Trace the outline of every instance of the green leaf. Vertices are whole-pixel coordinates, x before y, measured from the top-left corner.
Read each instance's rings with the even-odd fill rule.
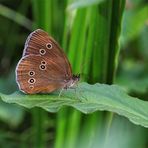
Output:
[[[145,6],[138,9],[134,10],[125,11],[123,18],[123,25],[121,35],[121,39],[120,37],[121,44],[125,45],[129,41],[134,39],[135,38],[142,32],[143,28],[146,24],[147,17],[148,11],[148,5],[145,5]]]
[[[12,127],[16,127],[22,122],[24,115],[24,111],[22,107],[6,103],[1,100],[0,101],[0,120],[4,122],[10,126]]]
[[[87,7],[93,5],[98,4],[103,1],[105,0],[76,0],[74,1],[70,4],[69,4],[67,9],[70,10],[77,9],[78,8]]]
[[[130,96],[126,94],[126,93],[123,89],[116,85],[112,85],[100,84],[98,83],[94,85],[92,85],[85,83],[80,83],[76,89],[71,89],[65,90],[63,91],[61,96],[59,98],[58,94],[59,92],[54,93],[50,94],[38,95],[25,95],[19,92],[16,92],[10,95],[0,94],[3,101],[7,102],[8,103],[16,103],[25,107],[29,108],[36,107],[34,106],[40,107],[50,112],[56,112],[63,106],[71,106],[84,113],[90,113],[94,112],[98,110],[105,110],[117,113],[118,114],[126,117],[132,122],[136,124],[141,125],[145,127],[148,127],[148,102]]]
[[[17,12],[13,10],[8,8],[9,7],[5,7],[5,6],[0,4],[0,17],[2,15],[3,16],[10,19],[11,20],[12,20],[22,26],[30,30],[31,30],[32,23],[29,19]]]

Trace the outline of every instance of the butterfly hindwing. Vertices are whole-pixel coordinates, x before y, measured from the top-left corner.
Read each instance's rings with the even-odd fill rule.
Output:
[[[26,93],[30,94],[39,93],[51,92],[57,89],[64,87],[65,73],[64,69],[60,65],[64,61],[60,61],[59,58],[56,62],[51,58],[42,57],[41,55],[27,55],[29,56],[24,56],[19,62],[16,69],[16,80],[19,86],[20,90],[21,90]],[[69,79],[68,77],[67,79]]]

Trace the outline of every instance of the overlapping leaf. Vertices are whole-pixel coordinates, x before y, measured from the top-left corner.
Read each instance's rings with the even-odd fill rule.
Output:
[[[34,95],[27,95],[23,94],[20,92],[16,92],[10,95],[0,94],[3,101],[7,102],[8,103],[16,103],[25,107],[29,108],[36,107],[40,107],[50,112],[57,112],[61,107],[66,106],[71,106],[84,113],[90,113],[94,112],[98,110],[102,110],[111,111],[123,116],[127,117],[130,121],[136,124],[148,127],[148,103],[147,101],[143,101],[137,98],[132,97],[126,94],[126,92],[121,88],[119,86],[113,85],[100,84],[98,83],[94,85],[90,85],[86,83],[80,83],[76,89],[71,89],[65,90],[63,91],[61,96],[58,96],[58,92],[54,93],[55,94]]]

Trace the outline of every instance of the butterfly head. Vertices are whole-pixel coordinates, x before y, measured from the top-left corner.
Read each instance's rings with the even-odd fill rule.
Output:
[[[74,86],[80,79],[80,75],[73,75],[71,79],[70,77],[70,79],[65,81],[65,85],[64,88],[66,89]]]
[[[76,75],[73,75],[72,78],[71,87],[75,85],[80,79],[80,74]]]
[[[73,75],[72,78],[73,80],[78,82],[80,79],[80,74],[76,75]]]

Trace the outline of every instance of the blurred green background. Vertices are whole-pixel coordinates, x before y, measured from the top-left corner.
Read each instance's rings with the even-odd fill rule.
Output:
[[[15,80],[15,68],[18,61],[21,58],[25,41],[30,32],[38,28],[42,28],[56,39],[65,51],[72,65],[73,73],[82,73],[82,81],[86,81],[92,84],[97,82],[110,84],[115,83],[125,88],[130,95],[148,101],[148,4],[147,0],[85,0],[8,0],[0,0],[0,93],[11,94],[18,89]],[[0,148],[27,147],[44,147],[67,148],[73,148],[77,147],[84,148],[97,148],[102,147],[123,148],[144,148],[148,147],[148,130],[140,126],[131,123],[123,117],[107,112],[99,112],[89,115],[85,115],[73,109],[66,107],[61,110],[56,114],[48,113],[38,108],[29,110],[19,106],[5,103],[0,100]]]

